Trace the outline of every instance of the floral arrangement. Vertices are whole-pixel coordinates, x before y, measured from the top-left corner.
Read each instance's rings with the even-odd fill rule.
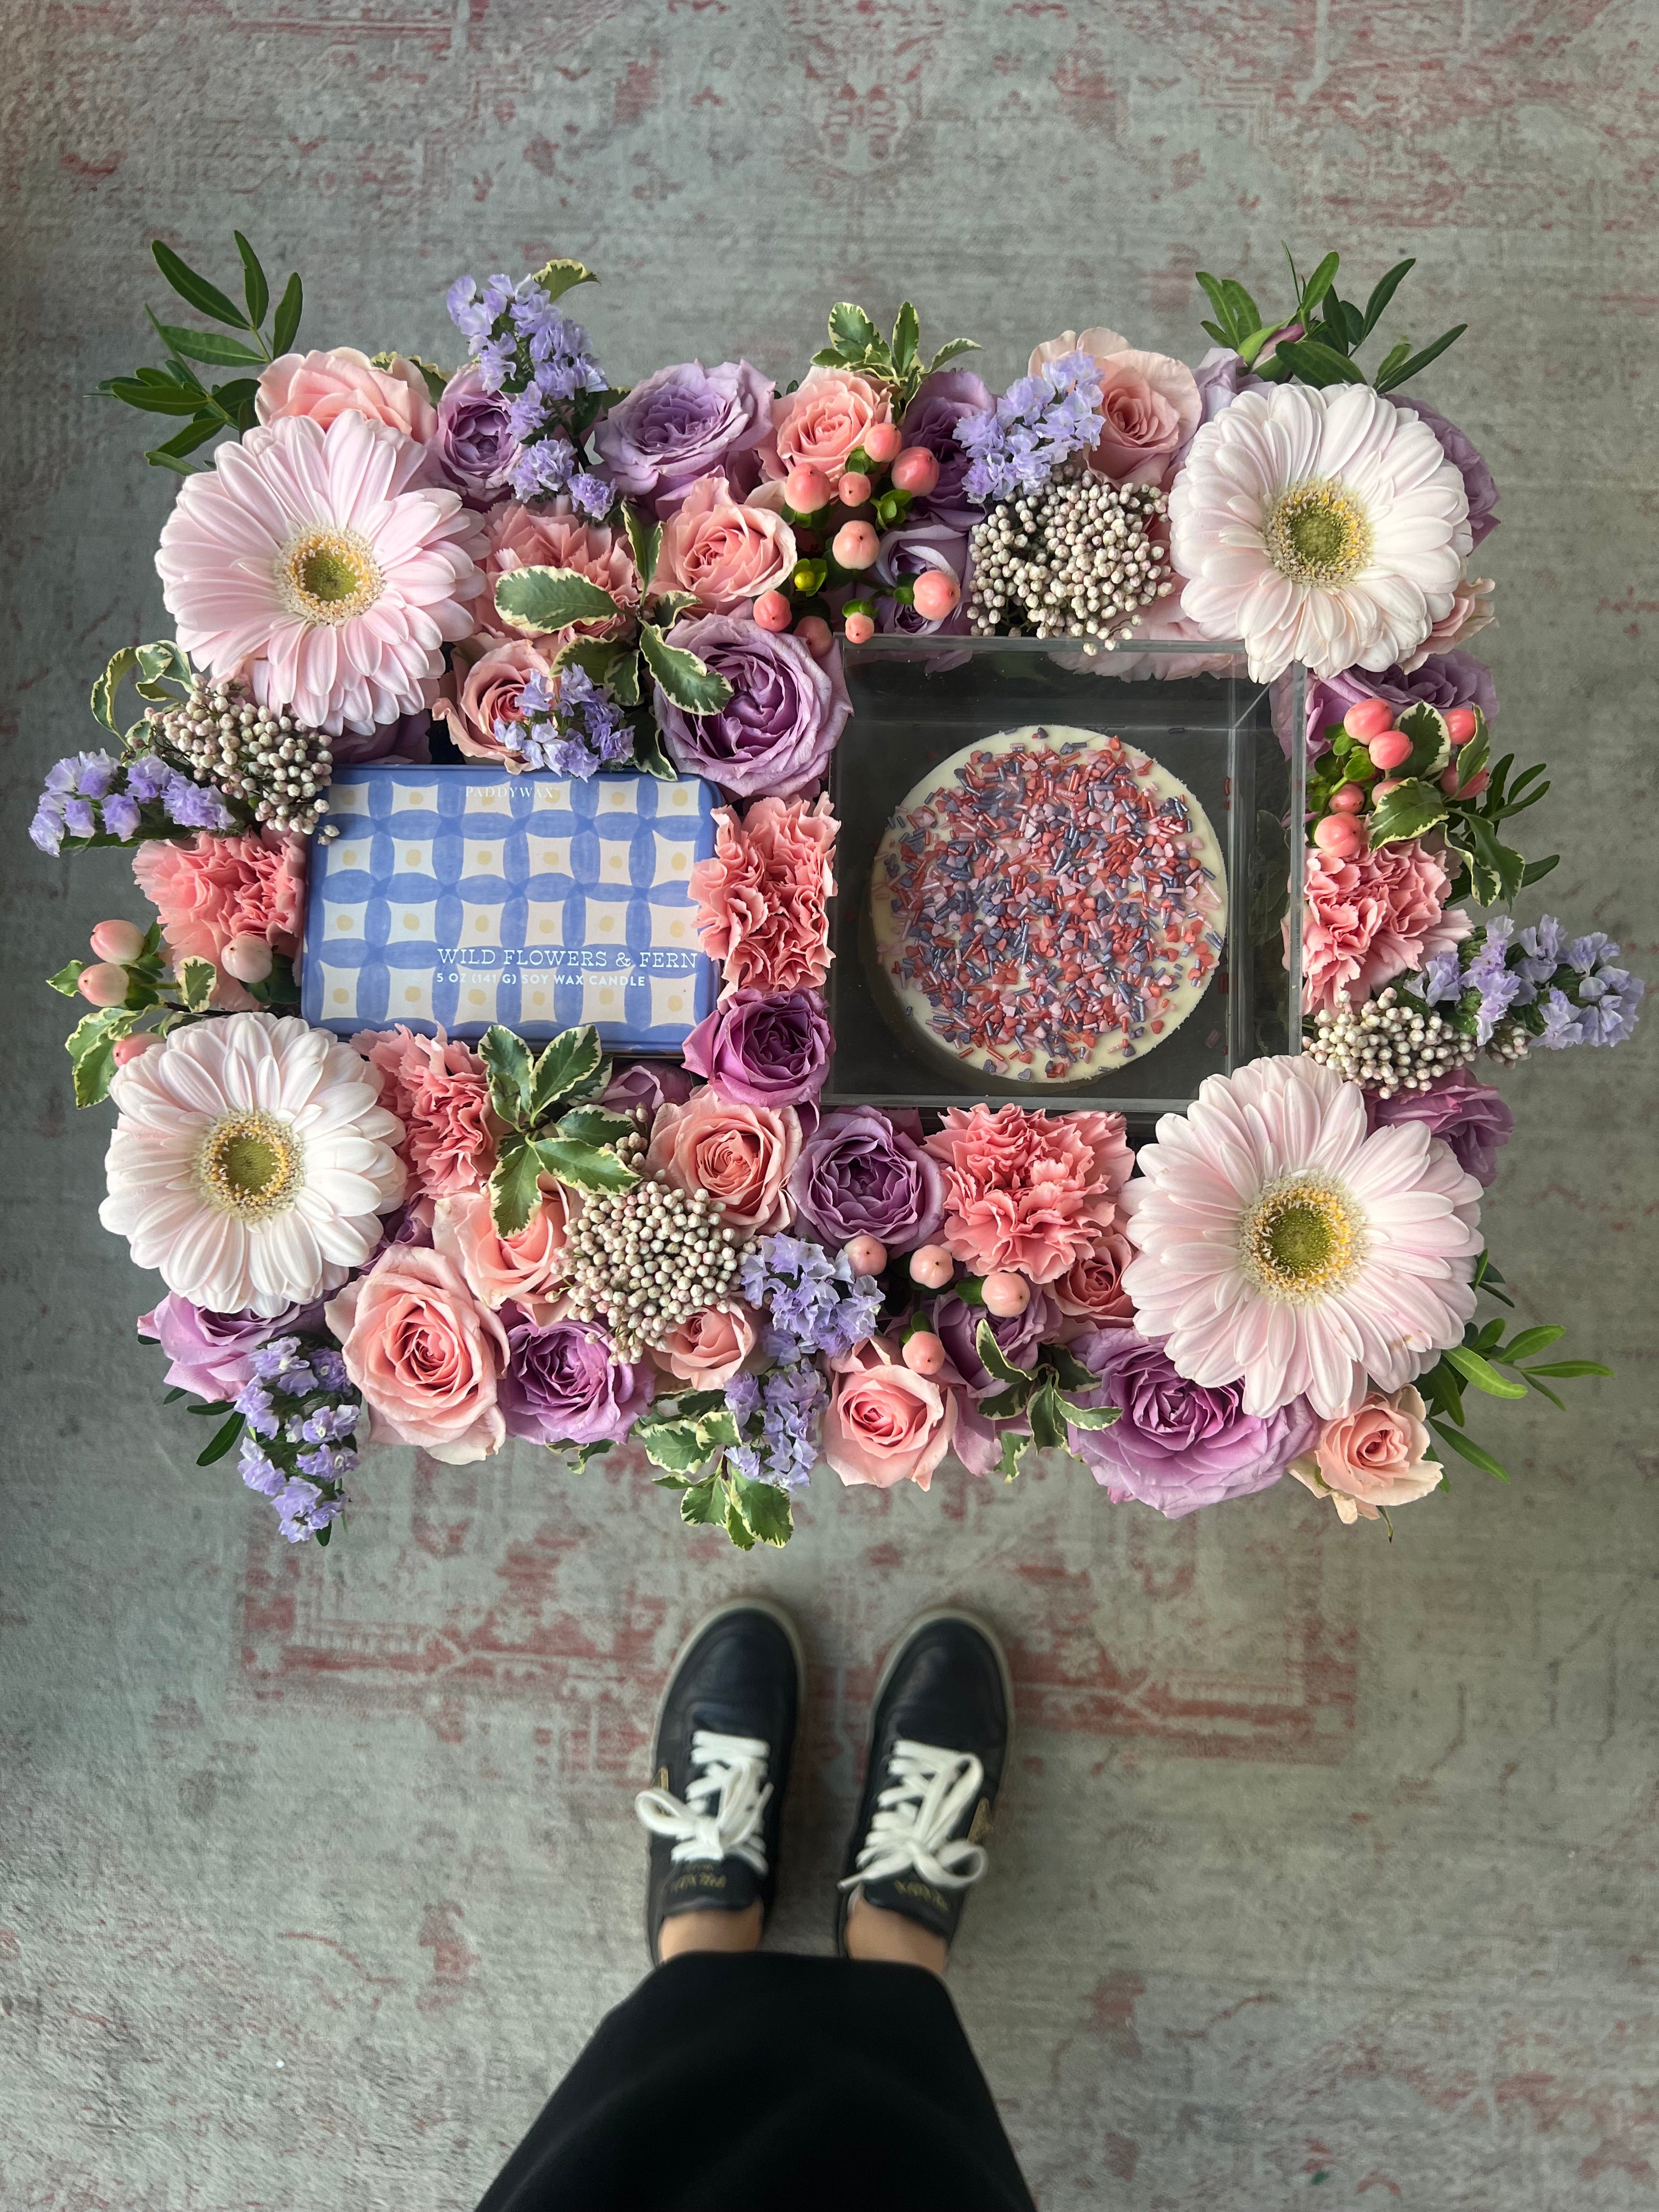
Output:
[[[174,636],[118,652],[91,696],[105,738],[49,770],[31,835],[46,854],[121,848],[154,918],[106,921],[52,984],[87,1008],[68,1042],[77,1103],[114,1104],[102,1218],[166,1287],[137,1328],[166,1354],[167,1394],[216,1424],[200,1464],[229,1456],[296,1544],[340,1532],[358,1455],[373,1439],[466,1464],[522,1439],[585,1463],[633,1439],[691,1523],[776,1545],[821,1459],[848,1486],[927,1487],[945,1465],[1012,1477],[1030,1447],[1069,1449],[1108,1493],[1175,1517],[1293,1477],[1353,1522],[1445,1490],[1447,1455],[1504,1474],[1467,1425],[1469,1395],[1515,1400],[1605,1367],[1547,1357],[1564,1332],[1482,1316],[1510,1300],[1479,1220],[1512,1111],[1476,1069],[1629,1036],[1643,991],[1604,934],[1513,922],[1509,905],[1554,864],[1509,842],[1548,783],[1495,748],[1492,679],[1465,647],[1492,616],[1492,586],[1470,565],[1498,524],[1492,478],[1464,432],[1402,389],[1460,334],[1359,363],[1411,263],[1390,270],[1361,307],[1340,297],[1331,253],[1275,316],[1234,282],[1201,274],[1215,345],[1194,368],[1099,326],[1050,339],[1000,397],[947,345],[925,361],[909,304],[888,337],[856,306],[833,308],[828,346],[786,385],[745,362],[675,363],[616,386],[567,307],[592,273],[574,261],[453,285],[447,305],[466,357],[450,369],[393,351],[298,348],[304,291],[295,275],[274,312],[258,257],[240,233],[240,302],[156,244],[161,275],[210,327],[152,321],[166,358],[104,388],[179,427],[147,457],[182,478],[156,556]],[[1065,637],[1094,654],[1135,637],[1242,641],[1258,681],[1306,668],[1307,836],[1303,1050],[1216,1077],[1135,1150],[1121,1115],[978,1104],[936,1115],[818,1103],[834,1042],[823,1002],[838,840],[825,775],[850,711],[840,650],[878,632]],[[699,935],[724,987],[678,1061],[611,1062],[590,1028],[532,1047],[501,1026],[469,1045],[398,1026],[339,1040],[296,1017],[307,841],[326,838],[335,769],[380,758],[708,779],[722,794],[715,849],[692,873]]]

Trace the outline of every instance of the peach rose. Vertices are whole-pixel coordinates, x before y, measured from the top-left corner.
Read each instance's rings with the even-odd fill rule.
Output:
[[[507,1432],[497,1403],[497,1382],[510,1355],[506,1333],[494,1315],[477,1306],[454,1261],[434,1249],[393,1246],[371,1272],[352,1282],[324,1310],[328,1327],[339,1340],[347,1370],[369,1405],[377,1440],[420,1446],[447,1464],[466,1464],[497,1451]]]
[[[494,1312],[510,1301],[525,1309],[538,1329],[566,1317],[568,1305],[563,1285],[565,1250],[574,1195],[551,1177],[541,1177],[539,1202],[523,1230],[502,1237],[494,1225],[489,1195],[483,1188],[465,1191],[439,1199],[432,1217],[434,1247],[457,1264],[476,1298]]]
[[[564,500],[533,510],[514,501],[491,510],[487,517],[488,550],[483,565],[487,588],[479,601],[479,635],[496,639],[526,636],[503,621],[494,606],[494,590],[499,576],[520,567],[546,566],[571,569],[610,593],[620,607],[632,611],[640,605],[640,582],[625,531],[581,520]],[[624,617],[580,620],[556,633],[535,633],[532,641],[550,653],[577,637],[607,639],[620,635]]]
[[[461,1042],[447,1041],[441,1027],[431,1039],[397,1024],[387,1031],[363,1031],[352,1039],[353,1047],[380,1073],[382,1101],[404,1125],[404,1138],[398,1148],[416,1192],[436,1198],[482,1186],[494,1170],[495,1122],[489,1103],[489,1088],[482,1061]]]
[[[708,475],[695,481],[678,510],[665,521],[653,590],[690,592],[705,611],[732,613],[785,580],[795,564],[796,547],[793,532],[781,515],[764,507],[738,502],[723,475]]]
[[[1058,1334],[1060,1341],[1066,1342],[1089,1329],[1133,1327],[1133,1304],[1121,1286],[1121,1273],[1133,1256],[1133,1247],[1116,1227],[1098,1233],[1091,1248],[1078,1255],[1066,1273],[1046,1287],[1066,1320]]]
[[[661,1171],[671,1184],[690,1194],[700,1188],[725,1204],[724,1224],[743,1234],[767,1235],[786,1229],[791,1216],[786,1186],[804,1141],[799,1116],[793,1106],[772,1109],[727,1101],[714,1086],[702,1088],[685,1105],[665,1104],[657,1113],[644,1167],[647,1175]]]
[[[1288,1471],[1317,1495],[1331,1495],[1340,1519],[1348,1525],[1361,1517],[1376,1521],[1381,1511],[1422,1498],[1443,1481],[1443,1466],[1427,1456],[1431,1443],[1424,1401],[1415,1388],[1407,1386],[1391,1395],[1371,1390],[1355,1411],[1324,1421],[1313,1452],[1291,1460]]]
[[[456,748],[469,757],[500,764],[510,773],[521,772],[527,765],[523,757],[508,750],[495,734],[497,721],[521,722],[524,719],[520,696],[532,675],[551,680],[552,660],[526,637],[516,636],[499,644],[481,637],[454,647],[453,669],[444,679],[445,690],[434,703],[433,714],[445,720]]]
[[[1095,361],[1102,386],[1103,433],[1088,459],[1091,468],[1114,482],[1164,486],[1202,420],[1202,399],[1193,372],[1177,359],[1134,348],[1118,332],[1098,326],[1079,334],[1069,331],[1033,349],[1029,372],[1035,375],[1052,361],[1079,349]]]
[[[662,1345],[648,1352],[655,1365],[680,1382],[704,1389],[720,1387],[731,1380],[756,1346],[757,1335],[754,1315],[746,1306],[738,1303],[730,1307],[709,1307],[699,1310],[673,1329]]]
[[[357,349],[345,347],[280,356],[259,374],[255,409],[261,424],[286,417],[307,416],[326,428],[343,412],[355,411],[399,431],[425,446],[435,434],[439,419],[421,371],[410,362],[395,354],[385,368],[377,367]]]
[[[888,392],[851,371],[814,365],[794,392],[779,395],[773,399],[770,430],[757,448],[765,476],[783,478],[797,465],[810,463],[822,469],[834,487],[846,471],[848,457],[872,425],[892,420]]]
[[[823,1455],[845,1485],[888,1488],[908,1480],[925,1491],[955,1434],[958,1413],[955,1394],[902,1365],[881,1340],[870,1340],[848,1358],[830,1362],[836,1377],[823,1423]]]

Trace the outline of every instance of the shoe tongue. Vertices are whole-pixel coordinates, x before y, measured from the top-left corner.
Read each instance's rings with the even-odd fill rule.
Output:
[[[960,1915],[962,1892],[945,1893],[912,1869],[889,1877],[864,1882],[860,1887],[866,1901],[874,1908],[896,1912],[928,1929],[948,1942],[953,1935]]]
[[[663,1917],[699,1910],[743,1911],[760,1896],[760,1879],[745,1861],[729,1856],[719,1862],[695,1861],[672,1865],[664,1882],[661,1895]]]

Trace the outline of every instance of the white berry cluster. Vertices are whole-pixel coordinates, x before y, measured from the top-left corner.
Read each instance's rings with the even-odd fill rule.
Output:
[[[730,1297],[733,1275],[754,1241],[722,1224],[723,1205],[700,1190],[688,1195],[656,1175],[618,1193],[583,1193],[581,1210],[567,1242],[566,1261],[571,1313],[576,1319],[604,1322],[620,1358],[634,1360],[647,1347],[660,1346],[676,1327],[696,1312]]]
[[[1322,1008],[1315,1018],[1314,1032],[1305,1048],[1312,1060],[1387,1100],[1402,1091],[1428,1091],[1435,1082],[1475,1057],[1479,1048],[1474,1038],[1460,1033],[1437,1014],[1405,999],[1391,987],[1356,1010],[1345,997],[1334,1012]]]
[[[1166,493],[1137,484],[1115,485],[1086,471],[1058,472],[1040,489],[997,504],[971,532],[970,630],[975,634],[1109,640],[1136,626],[1144,609],[1173,589],[1168,550],[1152,534],[1168,511]]]
[[[195,674],[184,701],[170,709],[151,709],[148,716],[166,750],[178,758],[199,785],[212,785],[228,799],[240,801],[251,811],[256,823],[280,830],[310,835],[327,811],[326,793],[332,778],[331,744],[327,735],[299,723],[291,714],[260,706],[247,686],[236,679],[212,680]],[[330,823],[320,831],[325,840],[337,836],[337,826]]]

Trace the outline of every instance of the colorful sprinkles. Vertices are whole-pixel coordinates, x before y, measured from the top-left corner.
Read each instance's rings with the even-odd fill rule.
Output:
[[[1222,951],[1223,890],[1203,859],[1209,842],[1185,799],[1159,790],[1151,762],[1116,738],[1056,739],[1039,727],[1006,750],[973,749],[945,783],[892,818],[875,890],[898,927],[883,957],[895,982],[925,997],[939,1040],[994,1075],[1056,1082],[1075,1078],[1103,1046],[1133,1060],[1188,1009],[1174,1005],[1182,988],[1202,989]]]

